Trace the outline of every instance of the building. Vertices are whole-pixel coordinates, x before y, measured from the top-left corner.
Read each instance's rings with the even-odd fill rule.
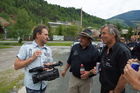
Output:
[[[65,22],[48,22],[48,24],[52,27],[56,27],[60,25],[64,25],[68,26],[72,24],[71,23]]]
[[[6,38],[6,36],[7,32],[5,28],[6,27],[10,24],[8,21],[1,17],[0,18],[0,34],[4,34],[5,36],[5,40]]]

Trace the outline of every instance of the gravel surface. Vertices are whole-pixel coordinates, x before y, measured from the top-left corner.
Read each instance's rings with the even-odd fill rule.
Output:
[[[13,70],[13,64],[15,60],[16,56],[17,53],[20,47],[18,46],[16,46],[16,47],[4,49],[0,49],[0,72],[3,72],[7,70],[7,69],[11,69],[12,68]],[[53,81],[48,82],[48,87],[46,93],[67,93],[68,84],[70,73],[68,72],[64,78],[61,77]],[[60,60],[64,62],[64,66],[66,63],[66,61],[68,57],[70,50],[71,47],[65,46],[67,47],[61,46],[51,46],[52,52],[53,50],[53,57],[55,62],[56,60],[56,62]],[[99,76],[98,75],[93,78],[93,85],[94,83],[93,92],[91,93],[101,93],[99,92],[100,88],[100,84],[98,78]],[[130,86],[127,86],[126,90],[127,92],[125,93],[137,93],[133,91]],[[20,70],[18,70],[17,73],[13,73],[16,75],[11,76],[11,78],[14,77],[14,78],[20,74],[24,72],[23,71],[22,69]],[[18,93],[25,93],[25,89],[24,87],[20,89]],[[63,70],[63,67],[58,67],[60,72],[61,71]],[[12,92],[10,93],[14,93],[16,92]]]

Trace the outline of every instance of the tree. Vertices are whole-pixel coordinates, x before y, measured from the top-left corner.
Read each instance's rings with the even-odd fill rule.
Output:
[[[63,26],[61,25],[57,27],[56,32],[57,30],[57,35],[63,35],[63,31],[62,33],[63,29]]]
[[[65,28],[64,35],[67,36],[77,36],[77,35],[79,32],[78,26],[68,26]]]
[[[122,31],[122,25],[119,23],[117,23],[115,24],[120,32]]]
[[[25,9],[19,9],[17,13],[16,19],[16,23],[12,25],[11,29],[9,29],[13,31],[8,32],[12,34],[10,35],[13,35],[14,38],[19,38],[17,37],[22,38],[24,38],[25,35],[30,35],[31,34],[31,30],[33,26],[35,23],[33,22]]]
[[[55,33],[52,33],[58,35],[71,36],[77,36],[77,35],[79,32],[79,27],[77,26],[69,26],[61,25],[57,27],[55,31]]]
[[[131,39],[129,38],[134,34],[133,29],[134,28],[130,27],[128,28],[128,32],[126,36],[127,39]]]

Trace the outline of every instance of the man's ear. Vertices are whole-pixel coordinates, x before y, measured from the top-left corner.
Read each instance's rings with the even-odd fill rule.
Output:
[[[36,35],[37,39],[40,35],[40,33],[37,33]]]

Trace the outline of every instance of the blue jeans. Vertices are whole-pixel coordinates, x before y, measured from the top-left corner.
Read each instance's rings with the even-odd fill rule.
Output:
[[[26,87],[26,92],[29,93],[45,93],[46,87],[44,89],[40,90],[36,90],[30,89]]]

